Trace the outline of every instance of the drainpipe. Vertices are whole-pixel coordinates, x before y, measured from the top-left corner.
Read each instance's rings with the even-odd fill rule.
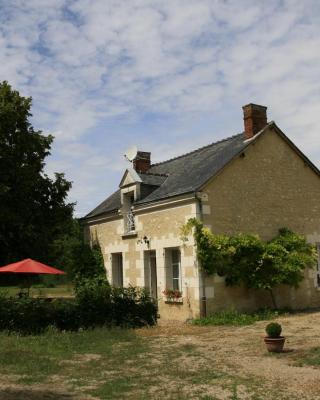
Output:
[[[200,316],[202,317],[206,317],[207,315],[207,302],[205,290],[205,271],[202,270],[199,260],[197,260],[198,264],[199,272],[200,288],[199,292],[200,296]],[[196,216],[202,223],[203,221],[202,204],[201,193],[202,192],[197,192],[195,196],[198,204],[197,205],[197,212]]]

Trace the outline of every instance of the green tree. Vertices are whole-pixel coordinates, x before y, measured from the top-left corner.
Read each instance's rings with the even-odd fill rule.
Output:
[[[73,211],[73,204],[66,202],[71,183],[65,179],[63,174],[57,172],[54,179],[49,178],[44,172],[45,158],[49,155],[53,139],[51,135],[46,136],[40,131],[35,131],[30,122],[32,99],[21,96],[18,91],[13,90],[9,84],[5,81],[0,84],[0,265],[29,257],[46,262],[50,259],[50,244],[69,229]]]
[[[85,242],[84,235],[82,227],[77,219],[73,219],[71,229],[54,240],[51,246],[50,252],[52,260],[57,265],[63,266],[63,268],[67,273],[69,278],[72,279],[80,280],[84,278],[91,278],[99,276],[105,277],[106,275],[103,258],[98,240],[94,240],[92,246]]]

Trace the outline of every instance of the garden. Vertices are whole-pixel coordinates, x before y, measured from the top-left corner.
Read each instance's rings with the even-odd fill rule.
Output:
[[[232,400],[243,399],[262,400],[317,399],[320,374],[320,313],[281,314],[267,313],[253,320],[232,311],[212,317],[216,324],[162,325],[134,329],[104,328],[61,332],[52,326],[40,335],[0,334],[0,398],[7,400],[75,399],[79,400],[116,399],[173,399]],[[280,323],[286,338],[285,351],[281,353],[268,353],[263,342],[266,325],[271,321]]]

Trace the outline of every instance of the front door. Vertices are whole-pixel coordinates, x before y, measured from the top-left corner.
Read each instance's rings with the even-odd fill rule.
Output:
[[[146,251],[145,254],[145,286],[149,289],[151,297],[155,299],[156,301],[157,297],[157,275],[156,256],[156,252],[152,250],[153,251]]]

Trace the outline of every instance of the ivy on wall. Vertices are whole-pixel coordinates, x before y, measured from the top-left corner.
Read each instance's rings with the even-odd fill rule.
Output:
[[[297,287],[304,277],[304,269],[315,265],[317,257],[315,247],[306,242],[305,238],[285,228],[280,229],[278,235],[268,242],[262,240],[258,235],[246,234],[239,234],[231,236],[214,234],[198,220],[193,218],[181,227],[181,239],[187,242],[189,234],[193,233],[197,248],[197,253],[202,269],[209,275],[217,274],[225,277],[227,286],[238,286],[243,285],[248,288],[268,290],[270,294],[275,308],[276,304],[272,289],[276,286],[282,284]]]

